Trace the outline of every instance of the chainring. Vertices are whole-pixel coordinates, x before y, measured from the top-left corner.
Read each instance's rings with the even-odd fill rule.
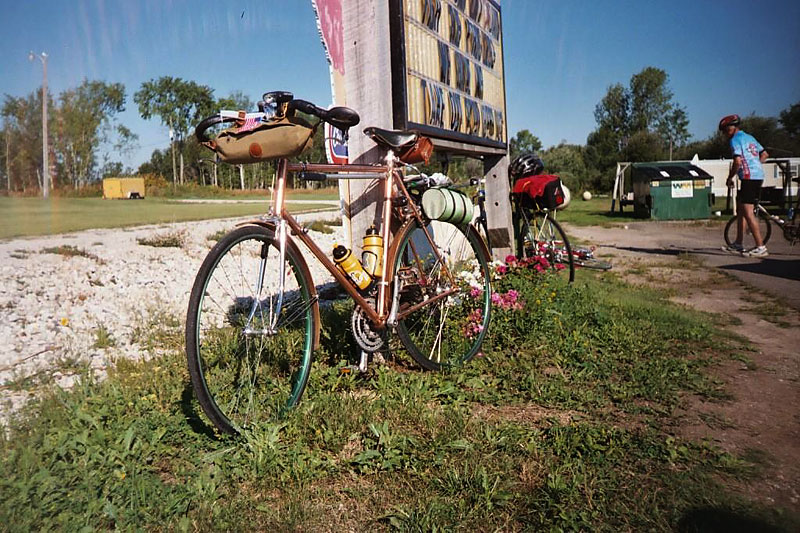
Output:
[[[354,337],[357,343],[365,352],[372,353],[379,351],[385,344],[385,334],[374,329],[371,322],[364,311],[360,306],[356,305],[351,316],[351,329]],[[368,298],[367,301],[374,307],[376,300],[375,298]]]

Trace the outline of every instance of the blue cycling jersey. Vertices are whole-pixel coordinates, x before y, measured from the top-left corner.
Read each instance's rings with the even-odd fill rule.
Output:
[[[731,148],[734,157],[741,157],[741,164],[738,173],[739,178],[743,180],[764,180],[765,176],[759,157],[760,152],[764,150],[758,141],[752,136],[740,130],[731,138],[730,143]]]

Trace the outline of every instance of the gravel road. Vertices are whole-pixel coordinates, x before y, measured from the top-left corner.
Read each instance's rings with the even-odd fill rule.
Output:
[[[100,376],[109,363],[120,357],[135,359],[147,357],[138,328],[148,322],[148,317],[165,315],[184,320],[191,286],[201,262],[214,243],[208,237],[222,230],[229,230],[246,218],[144,226],[122,229],[101,229],[45,237],[16,239],[0,242],[0,412],[0,416],[18,407],[32,392],[18,389],[15,385],[22,377],[52,375],[60,386],[70,386],[77,377],[57,370],[66,361],[88,362]],[[183,247],[156,247],[140,244],[136,240],[181,234],[184,240]],[[342,240],[340,226],[334,234],[311,233],[323,250],[331,249],[334,240]],[[314,260],[308,262],[317,285],[331,281],[330,275]],[[338,218],[338,212],[298,215],[298,221]],[[69,246],[79,251],[81,255],[64,255],[63,248]],[[112,342],[103,342],[103,330],[111,336]],[[52,249],[60,247],[63,253],[53,253]]]

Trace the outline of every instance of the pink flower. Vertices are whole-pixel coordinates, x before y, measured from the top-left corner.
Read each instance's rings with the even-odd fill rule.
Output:
[[[482,332],[484,328],[480,323],[482,320],[482,312],[480,309],[476,309],[469,314],[467,318],[468,322],[463,329],[463,333],[467,338],[471,338],[478,334]]]
[[[496,270],[500,274],[506,274],[508,271],[508,267],[505,265],[499,265]]]
[[[505,263],[509,265],[513,264],[517,262],[517,258],[513,255],[507,255],[505,259]]]
[[[518,291],[512,289],[505,293],[492,293],[492,303],[504,310],[521,310],[524,306],[524,302],[520,300]]]

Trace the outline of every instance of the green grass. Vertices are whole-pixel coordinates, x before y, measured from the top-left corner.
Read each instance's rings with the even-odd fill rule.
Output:
[[[642,221],[644,219],[633,217],[633,206],[625,206],[623,214],[619,212],[618,204],[615,204],[615,211],[611,213],[611,198],[593,198],[587,202],[578,196],[572,198],[569,206],[564,210],[558,212],[558,220],[581,226],[589,226],[593,225],[607,227],[619,223]],[[726,222],[730,218],[730,214],[724,214],[725,198],[716,198],[715,206],[711,208],[712,216],[706,220]],[[717,209],[724,213],[719,217],[712,215]]]
[[[46,235],[78,231],[95,228],[113,228],[139,225],[255,215],[263,214],[268,207],[267,201],[260,203],[212,204],[206,203],[182,203],[160,198],[148,198],[144,200],[106,200],[99,198],[68,198],[52,197],[46,200],[38,198],[18,198],[0,197],[0,239],[24,236]],[[290,211],[296,212],[320,209],[319,204],[288,204]],[[297,199],[311,197],[308,193],[303,192]]]
[[[179,319],[155,314],[135,332],[147,350],[163,354],[147,362],[119,361],[102,383],[87,376],[70,392],[54,389],[26,407],[0,435],[0,520],[10,530],[79,530],[85,526],[97,529],[188,531],[302,530],[306,531],[385,530],[413,531],[664,530],[695,525],[716,513],[757,525],[773,524],[790,532],[799,525],[791,515],[755,505],[725,489],[759,474],[763,461],[753,452],[738,458],[707,444],[673,436],[682,396],[689,393],[717,399],[724,391],[707,374],[708,367],[729,352],[732,340],[717,333],[708,317],[670,304],[656,290],[632,289],[606,276],[582,276],[572,288],[528,271],[516,271],[496,283],[498,292],[517,290],[527,306],[521,311],[496,311],[483,357],[449,373],[421,372],[404,357],[392,358],[363,377],[339,375],[341,358],[356,354],[355,343],[339,324],[349,321],[349,305],[338,302],[324,312],[322,342],[303,401],[289,414],[235,439],[218,436],[200,413],[188,380]]]
[[[585,201],[581,198],[577,197],[573,197],[568,207],[564,210],[558,212],[558,220],[581,226],[589,226],[593,225],[606,227],[618,223],[624,223],[639,220],[633,217],[632,207],[628,207],[625,213],[619,213],[618,208],[612,213],[610,210],[611,204],[611,198],[593,198],[589,201]]]

